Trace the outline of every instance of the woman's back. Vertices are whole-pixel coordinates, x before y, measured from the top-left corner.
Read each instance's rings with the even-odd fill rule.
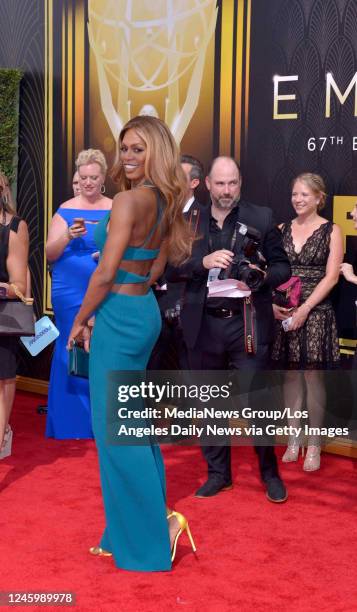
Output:
[[[162,226],[162,220],[165,203],[163,197],[155,186],[149,183],[145,184],[115,198],[113,204],[113,211],[116,212],[116,208],[130,208],[135,220],[128,238],[128,244],[123,252],[120,265],[115,276],[114,285],[121,284],[147,282],[153,260],[158,256],[164,233]],[[109,211],[102,223],[98,224],[95,234],[96,244],[102,252],[107,239],[111,213]]]

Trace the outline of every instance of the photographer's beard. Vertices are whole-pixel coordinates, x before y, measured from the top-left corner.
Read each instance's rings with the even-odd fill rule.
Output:
[[[226,194],[218,198],[214,197],[211,193],[211,201],[214,207],[218,210],[222,212],[229,212],[239,204],[240,196],[233,197]]]

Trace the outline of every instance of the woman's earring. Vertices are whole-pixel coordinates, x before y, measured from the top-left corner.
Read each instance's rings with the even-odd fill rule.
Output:
[[[105,186],[106,185],[102,184],[100,190],[100,191],[103,195],[105,192]]]

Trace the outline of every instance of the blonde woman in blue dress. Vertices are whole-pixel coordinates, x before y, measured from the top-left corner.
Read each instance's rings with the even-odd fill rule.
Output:
[[[46,257],[52,268],[51,299],[55,316],[55,321],[60,333],[56,342],[52,361],[49,388],[46,436],[58,439],[80,439],[93,438],[88,380],[68,375],[68,357],[66,349],[67,338],[75,317],[81,305],[92,274],[98,265],[95,255],[97,249],[94,239],[94,233],[97,222],[104,218],[111,207],[112,201],[103,194],[107,165],[104,155],[100,150],[88,149],[80,152],[76,160],[77,170],[73,178],[73,187],[74,197],[63,203],[57,210],[50,224],[46,248]]]
[[[108,372],[116,370],[144,370],[161,328],[160,312],[150,286],[161,273],[167,258],[178,265],[190,255],[190,233],[182,214],[186,193],[186,180],[180,165],[178,149],[167,125],[155,117],[141,116],[129,121],[121,131],[119,139],[119,158],[113,170],[113,178],[117,181],[120,191],[113,200],[112,211],[98,224],[95,237],[101,254],[99,265],[92,277],[81,308],[76,317],[69,338],[68,347],[75,340],[83,340],[85,348],[90,351],[90,387],[94,433],[98,450],[106,525],[100,544],[90,549],[93,555],[113,555],[117,566],[124,569],[143,571],[169,570],[176,551],[177,538],[186,531],[194,548],[187,521],[181,514],[167,511],[164,468],[160,450],[158,445],[132,446],[106,444],[106,393]],[[87,323],[94,311],[96,315],[92,339]]]

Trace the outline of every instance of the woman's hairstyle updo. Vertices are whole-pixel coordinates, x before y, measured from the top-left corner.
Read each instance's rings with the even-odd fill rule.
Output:
[[[11,214],[16,215],[15,205],[13,200],[9,182],[5,174],[0,171],[0,208]]]
[[[166,204],[163,217],[163,227],[168,239],[169,253],[169,260],[176,265],[189,257],[192,245],[192,233],[183,216],[183,209],[187,194],[187,180],[181,165],[178,147],[167,125],[161,119],[151,116],[137,116],[127,122],[120,132],[118,144],[118,153],[111,174],[112,178],[119,185],[119,191],[129,190],[132,184],[126,177],[120,157],[120,149],[126,133],[130,130],[134,130],[145,145],[146,151],[144,172],[146,180],[150,181],[161,193]]]
[[[319,202],[317,206],[317,210],[320,211],[324,208],[326,201],[327,196],[325,183],[323,179],[320,175],[306,172],[299,175],[295,178],[292,183],[293,188],[297,181],[301,181],[305,183],[317,197],[320,196]]]
[[[107,163],[104,155],[101,150],[95,149],[86,149],[88,150],[83,150],[79,153],[75,162],[76,168],[78,171],[81,165],[87,165],[96,163],[100,166],[101,172],[105,177],[107,170]]]

